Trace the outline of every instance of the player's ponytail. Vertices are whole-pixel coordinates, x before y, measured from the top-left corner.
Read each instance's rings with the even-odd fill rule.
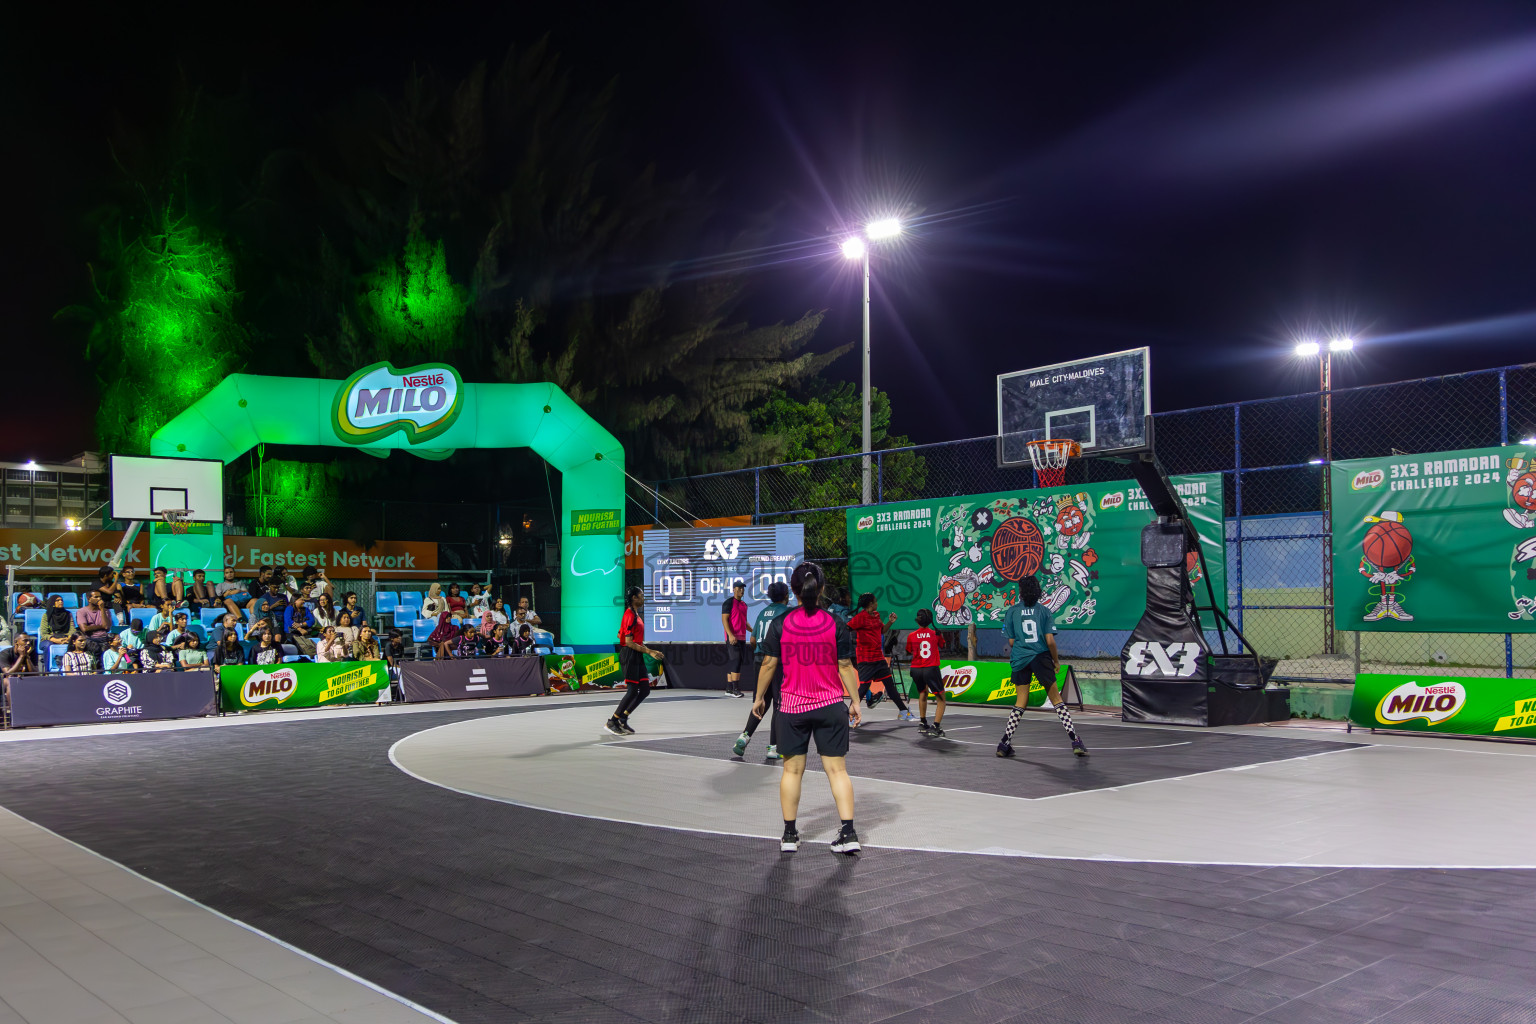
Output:
[[[1020,603],[1026,608],[1035,606],[1041,597],[1042,589],[1038,580],[1033,574],[1023,578],[1019,583],[1018,587]]]
[[[820,566],[813,562],[806,561],[799,564],[792,573],[790,584],[791,589],[797,594],[806,617],[813,615],[818,609],[821,592],[824,582],[824,575]]]
[[[917,611],[915,615],[915,620],[920,628],[926,628],[930,626],[933,620],[932,612],[926,608],[922,608]]]

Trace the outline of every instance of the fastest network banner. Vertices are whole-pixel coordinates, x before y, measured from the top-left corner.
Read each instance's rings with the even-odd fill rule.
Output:
[[[1536,633],[1536,451],[1520,445],[1336,462],[1332,468],[1334,596],[1336,628],[1347,630],[1422,632]]]
[[[1129,482],[1083,485],[1081,490],[1041,489],[885,504],[848,510],[846,522],[854,589],[878,593],[882,614],[895,611],[901,628],[909,628],[919,607],[932,609],[936,628],[1001,627],[1009,606],[1017,600],[1015,580],[1033,572],[1042,584],[1044,600],[1061,628],[1133,629],[1145,607],[1146,571],[1140,560],[1140,533],[1154,515],[1140,488]],[[1214,592],[1223,611],[1226,603],[1223,482],[1220,473],[1172,477],[1202,542]],[[1187,563],[1198,602],[1206,601],[1200,566],[1192,552]]]

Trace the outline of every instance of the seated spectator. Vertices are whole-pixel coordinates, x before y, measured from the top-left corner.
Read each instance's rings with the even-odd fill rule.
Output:
[[[0,671],[6,679],[6,692],[9,693],[8,684],[10,676],[26,673],[38,673],[39,667],[36,650],[30,636],[23,634],[17,636],[12,647],[0,652]]]
[[[111,608],[117,603],[120,587],[118,580],[118,573],[110,566],[104,566],[98,571],[96,592],[101,595],[103,607]]]
[[[102,671],[109,674],[123,674],[137,671],[138,663],[134,653],[124,648],[121,634],[113,634],[108,638],[107,646],[102,653]]]
[[[334,605],[331,595],[322,591],[311,605],[313,620],[317,627],[323,627],[329,625],[335,625],[337,621],[337,611]]]
[[[290,602],[299,595],[300,589],[297,581],[284,565],[273,565],[272,587],[280,590]]]
[[[170,645],[175,655],[176,662],[182,670],[204,668],[207,663],[207,656],[199,636],[190,630],[181,630]]]
[[[509,642],[506,632],[506,627],[497,624],[493,629],[490,639],[484,644],[481,657],[501,658],[510,655]]]
[[[119,631],[124,649],[133,652],[141,651],[144,645],[147,629],[144,619],[136,617],[131,620],[128,626]],[[137,660],[137,653],[133,653],[136,660]]]
[[[532,655],[535,644],[531,625],[524,623],[518,627],[518,632],[509,643],[509,653],[517,656]]]
[[[456,660],[475,659],[479,653],[479,632],[473,624],[463,624],[457,637],[444,643],[442,647],[444,657]]]
[[[332,584],[321,567],[307,566],[303,570],[303,582],[300,590],[309,600],[312,606],[316,604],[322,594],[326,597],[328,606],[334,602],[334,589]]]
[[[214,593],[216,601],[221,604],[229,611],[239,616],[241,604],[249,596],[245,586],[234,579],[235,565],[233,557],[226,557],[222,581],[214,585]]]
[[[470,614],[477,619],[481,616],[482,612],[488,609],[490,605],[490,595],[488,591],[483,590],[480,584],[476,583],[471,585],[468,595],[467,602]]]
[[[62,595],[53,594],[48,597],[47,609],[41,627],[41,633],[44,644],[68,645],[76,629],[75,619],[64,606]]]
[[[149,672],[174,671],[176,667],[174,651],[164,644],[166,634],[163,630],[151,628],[146,630],[143,647],[139,654],[142,671]]]
[[[152,569],[152,579],[148,595],[149,599],[158,607],[162,607],[167,600],[171,601],[174,607],[182,605],[184,587],[179,575],[173,579],[167,579],[168,571],[166,567],[160,566]]]
[[[437,617],[437,625],[429,636],[427,642],[433,645],[439,655],[443,657],[448,644],[456,640],[460,631],[452,621],[444,603],[443,607]]]
[[[542,626],[542,621],[538,614],[531,609],[530,599],[526,595],[519,598],[517,613],[517,620],[519,624],[526,622],[537,628]]]
[[[256,645],[251,652],[249,663],[263,665],[280,663],[283,656],[283,651],[270,630],[265,630],[260,634]]]
[[[87,605],[77,610],[75,618],[79,632],[86,636],[88,644],[87,648],[93,656],[105,649],[107,639],[110,634],[111,618],[104,605],[105,599],[100,591],[91,591],[87,597]]]
[[[358,639],[358,629],[351,614],[343,609],[337,613],[337,620],[335,625],[338,634],[349,646]]]
[[[354,625],[359,627],[367,620],[367,611],[361,606],[357,593],[349,591],[344,594],[339,609],[350,614]]]
[[[159,609],[149,620],[148,627],[151,631],[164,629],[167,633],[175,627],[175,602],[171,599],[167,599],[160,604]]]
[[[210,663],[215,666],[230,665],[243,665],[246,661],[246,653],[232,625],[221,633],[219,639],[210,653]]]
[[[263,612],[274,617],[274,623],[287,611],[297,593],[283,566],[274,566],[271,571],[265,597],[263,601]]]
[[[315,641],[313,636],[318,628],[304,598],[301,596],[296,598],[284,614],[283,619],[284,628],[289,637],[288,642],[297,648],[300,654],[310,657],[315,656]]]
[[[383,637],[380,644],[381,650],[388,665],[396,668],[404,657],[406,640],[404,634],[397,628],[391,628]]]
[[[490,610],[493,622],[499,625],[509,625],[509,619],[504,599],[497,597],[490,603]]]
[[[239,642],[238,622],[239,620],[238,613],[226,612],[214,626],[205,646],[210,650],[220,645],[226,635],[232,636]]]
[[[271,566],[263,566],[258,569],[257,575],[247,583],[247,592],[249,599],[245,604],[248,617],[253,621],[265,613],[265,603],[271,581],[272,571]]]
[[[349,660],[350,650],[347,644],[338,634],[335,626],[324,626],[321,632],[320,638],[316,645],[315,656],[318,663],[329,663]]]
[[[138,582],[135,567],[127,566],[121,571],[118,592],[118,606],[123,612],[126,619],[130,613],[130,609],[150,607],[142,589]]]
[[[448,606],[445,598],[441,592],[441,585],[437,582],[432,582],[429,587],[421,608],[421,619],[439,620],[441,615],[447,611]]]
[[[184,635],[190,635],[198,647],[202,648],[206,643],[200,623],[189,623],[188,612],[179,610],[175,614],[173,628],[167,637],[167,643],[173,646],[179,645]]]
[[[9,646],[12,642],[12,629],[11,622],[8,616],[0,615],[0,646]]]
[[[63,675],[82,675],[91,674],[94,670],[94,660],[86,648],[88,638],[82,633],[76,633],[71,639],[68,651],[64,654],[61,667]]]
[[[451,617],[456,620],[462,620],[469,617],[466,599],[462,596],[458,583],[451,583],[447,591],[446,602]]]
[[[370,625],[365,622],[357,628],[357,637],[350,645],[352,660],[364,661],[373,660],[381,660],[382,656],[379,644]]]
[[[214,607],[222,602],[215,595],[214,585],[207,583],[205,570],[200,568],[193,571],[192,576],[192,585],[186,593],[188,607],[195,613],[206,607]]]

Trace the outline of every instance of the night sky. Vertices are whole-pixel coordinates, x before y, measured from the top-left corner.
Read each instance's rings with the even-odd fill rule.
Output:
[[[868,215],[899,211],[920,226],[875,262],[875,383],[893,394],[897,429],[925,442],[993,432],[995,374],[1143,344],[1153,348],[1154,408],[1169,409],[1306,390],[1316,380],[1287,355],[1296,337],[1346,332],[1362,340],[1357,360],[1338,371],[1338,387],[1522,362],[1536,353],[1536,4],[1471,2],[1448,4],[1037,4],[982,7],[833,4],[522,4],[251,8],[231,15],[205,5],[175,16],[52,4],[27,31],[8,33],[0,75],[14,120],[5,168],[15,219],[1,280],[13,374],[0,412],[4,457],[62,458],[92,447],[93,381],[78,330],[53,320],[56,310],[85,298],[94,237],[86,216],[112,170],[107,138],[115,117],[130,121],[163,100],[181,74],[219,95],[245,90],[277,135],[303,135],[317,103],[337,103],[353,88],[395,90],[414,62],[455,74],[545,34],[585,82],[618,81],[619,109],[666,174],[699,173],[743,221],[771,209],[775,241],[807,243],[755,269],[750,315],[775,320],[826,308],[820,347],[857,338],[857,278],[834,251],[839,233]],[[830,374],[856,380],[858,361],[849,355]]]

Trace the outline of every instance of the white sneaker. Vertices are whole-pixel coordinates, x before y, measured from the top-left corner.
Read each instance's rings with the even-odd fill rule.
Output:
[[[1388,603],[1384,598],[1376,605],[1374,609],[1363,617],[1363,621],[1370,622],[1378,621],[1387,616],[1388,612]]]

